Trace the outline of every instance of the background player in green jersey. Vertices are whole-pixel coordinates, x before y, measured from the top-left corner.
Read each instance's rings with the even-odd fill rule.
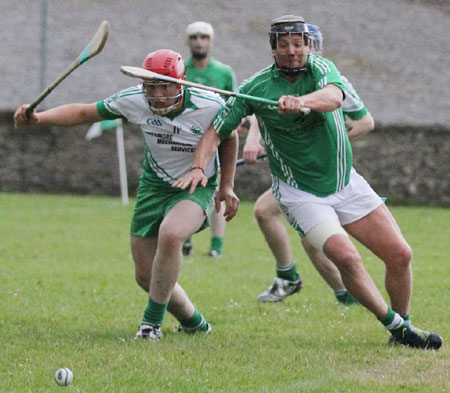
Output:
[[[234,71],[230,66],[222,63],[214,58],[211,53],[214,37],[214,31],[211,24],[201,21],[197,21],[188,25],[186,31],[187,41],[190,51],[191,56],[185,60],[185,71],[186,79],[189,81],[230,91],[236,90],[236,80]],[[211,241],[209,255],[213,257],[217,257],[222,255],[226,223],[224,216],[224,205],[218,213],[214,210],[211,215]],[[183,254],[188,255],[192,254],[193,246],[192,238],[189,238],[183,246]]]
[[[144,169],[140,179],[130,233],[131,250],[135,265],[136,282],[150,295],[136,338],[159,340],[162,335],[160,327],[167,309],[180,321],[180,331],[188,333],[209,333],[211,327],[200,312],[196,309],[181,286],[177,282],[182,263],[182,243],[190,236],[204,227],[207,216],[214,204],[214,195],[216,191],[217,166],[214,157],[203,170],[208,179],[206,187],[192,194],[171,186],[175,180],[191,169],[195,149],[203,132],[209,127],[214,116],[225,104],[218,94],[190,88],[184,89],[181,85],[153,80],[144,80],[141,85],[131,87],[97,103],[64,105],[38,113],[34,111],[29,120],[26,115],[27,104],[16,110],[14,118],[17,125],[34,124],[52,124],[62,126],[69,126],[100,121],[106,119],[125,118],[141,127],[145,146]],[[184,66],[181,54],[166,49],[149,53],[143,62],[143,68],[161,74],[184,80]],[[229,204],[238,203],[230,184],[224,184],[233,179],[237,152],[237,140],[233,134],[222,150],[222,156],[225,160],[222,166],[221,191],[217,198],[227,199]],[[217,200],[216,207],[221,204]]]
[[[323,252],[339,269],[345,286],[358,302],[374,314],[399,344],[424,349],[439,349],[443,339],[437,334],[416,328],[401,317],[409,314],[412,286],[411,249],[390,212],[366,181],[352,167],[352,154],[341,107],[345,92],[339,72],[331,61],[310,53],[308,28],[302,17],[287,15],[272,20],[269,35],[274,64],[261,70],[243,82],[237,91],[278,101],[278,105],[263,104],[238,98],[228,100],[226,106],[216,117],[212,126],[202,137],[195,154],[194,166],[204,168],[223,138],[227,138],[244,116],[255,114],[265,143],[272,176],[272,190],[290,224],[318,251]],[[369,249],[386,264],[385,285],[392,308],[388,305],[364,266],[360,255],[350,238],[349,234]],[[206,186],[207,180],[201,169],[194,169],[173,185],[194,192],[198,185]],[[306,116],[302,114],[302,108],[311,108],[311,113]]]
[[[193,82],[230,91],[234,91],[236,87],[236,79],[235,74],[231,66],[222,63],[214,58],[211,54],[214,38],[214,31],[211,24],[202,21],[198,21],[188,25],[186,30],[187,40],[191,55],[185,62],[185,69],[186,79]]]
[[[269,189],[259,197],[255,204],[254,211],[258,223],[276,260],[276,277],[274,283],[265,291],[259,295],[258,300],[264,302],[272,302],[281,301],[285,298],[299,291],[302,284],[301,280],[296,270],[286,229],[281,219],[281,211],[271,189]],[[346,118],[346,126],[348,131],[349,139],[353,140],[370,132],[374,127],[374,119],[368,111],[348,80],[342,77],[346,94],[342,104],[343,113]],[[324,279],[333,290],[339,302],[348,305],[357,303],[344,286],[339,270],[323,253],[314,249],[305,238],[301,238],[302,244],[313,264]],[[257,157],[266,151],[260,143],[260,133],[257,122],[252,122],[243,150],[243,156],[246,164],[257,164]],[[322,55],[323,51],[323,38],[320,29],[315,25],[308,24],[308,28],[310,40],[311,53]]]

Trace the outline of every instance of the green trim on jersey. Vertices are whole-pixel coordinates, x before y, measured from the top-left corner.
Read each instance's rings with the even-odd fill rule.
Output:
[[[342,104],[342,108],[344,115],[345,119],[349,118],[353,120],[358,120],[365,116],[368,112],[367,108],[365,107],[364,103],[355,90],[350,82],[345,76],[341,75],[341,78],[344,84],[345,97]]]
[[[338,192],[349,182],[352,159],[352,151],[345,127],[342,110],[339,108],[331,112],[312,112],[308,115],[298,114],[278,114],[278,107],[252,101],[231,97],[224,108],[216,116],[213,123],[220,138],[225,139],[237,127],[242,118],[254,113],[257,118],[262,137],[265,143],[272,174],[293,187],[322,197]],[[316,55],[309,55],[305,72],[301,74],[295,82],[290,82],[279,74],[274,65],[265,68],[243,82],[237,92],[277,101],[281,95],[301,96],[318,90],[329,84],[334,84],[344,91],[344,86],[339,72],[331,61]]]
[[[185,75],[187,80],[193,82],[225,90],[234,91],[236,88],[236,78],[233,69],[229,66],[218,61],[211,57],[208,66],[204,69],[199,69],[195,68],[192,58],[187,59],[185,62]]]
[[[105,106],[103,99],[102,101],[97,102],[96,107],[97,107],[97,111],[104,119],[111,120],[122,118],[122,116],[114,114],[108,110]]]
[[[97,105],[97,110],[100,115],[106,119],[111,120],[121,118],[125,119],[125,117],[119,114],[112,112],[106,105],[110,103],[113,100],[122,97],[130,96],[135,95],[143,95],[142,85],[137,85],[139,86],[134,86],[123,90],[104,100],[97,102],[96,107]]]
[[[346,119],[349,118],[356,121],[364,117],[368,112],[367,108],[365,107],[361,109],[356,111],[352,111],[348,112],[349,111],[343,111],[344,115]]]

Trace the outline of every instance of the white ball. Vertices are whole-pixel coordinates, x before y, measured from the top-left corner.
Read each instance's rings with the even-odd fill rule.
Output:
[[[72,382],[73,378],[73,374],[71,370],[67,368],[59,368],[55,373],[54,378],[56,383],[60,386],[69,386]]]

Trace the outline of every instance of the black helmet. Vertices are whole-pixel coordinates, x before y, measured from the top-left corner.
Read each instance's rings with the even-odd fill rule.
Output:
[[[278,35],[293,33],[303,33],[306,41],[308,38],[308,28],[303,17],[299,16],[289,15],[285,15],[272,20],[269,32],[269,36],[271,47],[272,49],[276,49],[276,42]]]

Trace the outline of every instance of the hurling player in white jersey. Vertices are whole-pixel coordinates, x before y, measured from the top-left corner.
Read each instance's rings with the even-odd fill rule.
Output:
[[[23,105],[16,111],[14,118],[17,125],[36,124],[52,124],[60,126],[70,126],[109,119],[124,118],[130,122],[139,125],[142,131],[145,151],[144,169],[140,179],[130,233],[131,250],[135,265],[135,277],[138,285],[148,293],[148,302],[136,338],[158,340],[162,337],[161,326],[167,310],[180,322],[180,331],[187,333],[210,333],[211,326],[194,306],[183,289],[177,282],[182,263],[182,245],[187,238],[207,226],[207,218],[214,206],[219,207],[221,200],[226,200],[228,206],[237,205],[238,200],[233,191],[234,165],[237,153],[237,133],[232,134],[221,150],[222,164],[221,188],[217,195],[217,164],[215,156],[205,167],[203,172],[208,179],[208,184],[192,194],[171,186],[177,179],[191,170],[196,147],[203,133],[207,130],[216,114],[224,105],[223,99],[217,94],[158,80],[143,80],[142,84],[126,89],[104,100],[89,104],[70,104],[39,112],[34,111],[28,119],[26,112],[28,105]],[[166,49],[147,54],[142,67],[150,71],[184,80],[184,64],[180,54]],[[232,218],[227,208],[225,215],[227,220]]]
[[[255,204],[254,213],[260,228],[276,260],[276,277],[273,284],[265,291],[258,296],[258,300],[264,302],[274,302],[281,301],[294,293],[298,293],[302,285],[302,281],[296,269],[290,245],[287,231],[281,218],[281,210],[270,188],[258,198]],[[357,94],[348,80],[341,76],[345,89],[345,97],[342,104],[349,138],[353,140],[370,132],[374,127],[374,119],[365,107],[363,102]],[[356,301],[346,289],[342,281],[341,275],[334,263],[327,258],[323,252],[315,250],[305,238],[301,238],[302,245],[316,268],[323,278],[333,290],[338,301],[344,305],[356,304]],[[258,125],[256,121],[251,124],[243,150],[243,157],[246,164],[256,164],[258,156],[265,152],[264,148],[260,143],[261,137]],[[322,33],[316,25],[307,24],[310,35],[311,53],[322,55],[323,49],[323,42]]]

